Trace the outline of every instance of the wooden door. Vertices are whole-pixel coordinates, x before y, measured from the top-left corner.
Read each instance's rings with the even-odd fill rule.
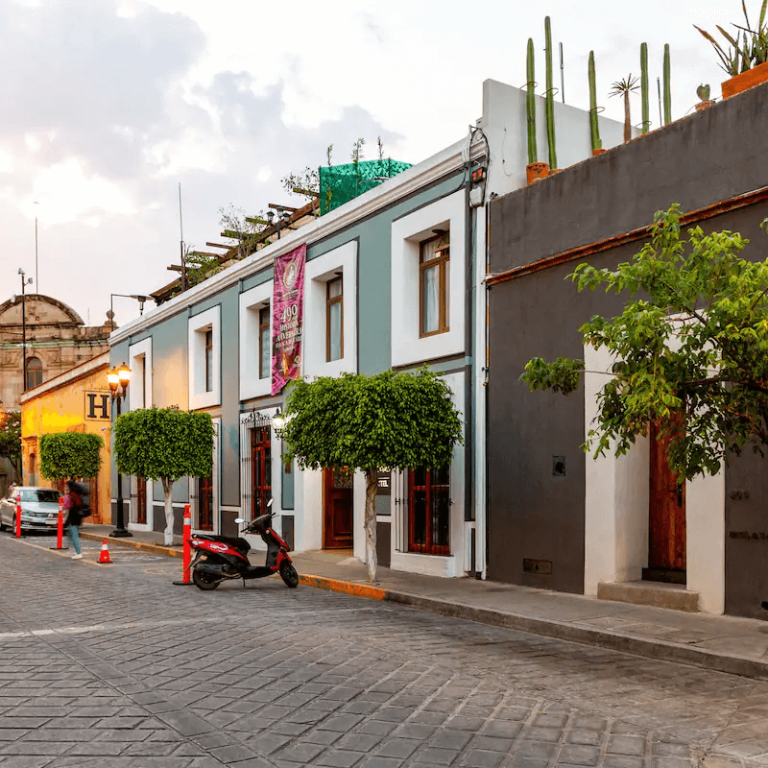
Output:
[[[353,471],[345,468],[326,468],[324,472],[324,510],[323,543],[324,548],[351,548],[353,544]]]
[[[146,478],[136,476],[136,510],[135,523],[140,524],[147,524],[147,489]]]
[[[259,427],[251,430],[251,457],[252,489],[251,519],[261,516],[267,512],[269,501],[272,497],[271,488],[271,432],[269,427]]]
[[[213,532],[214,528],[213,482],[212,477],[198,478],[198,530]]]
[[[656,577],[664,578],[664,572],[684,572],[686,567],[686,526],[685,483],[678,484],[678,475],[670,469],[667,456],[670,436],[659,435],[660,430],[658,424],[652,427],[650,437],[650,487],[649,510],[649,572],[658,571]]]

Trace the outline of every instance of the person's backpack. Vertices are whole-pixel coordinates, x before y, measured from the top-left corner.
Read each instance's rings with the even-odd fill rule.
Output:
[[[88,484],[77,482],[73,484],[73,489],[80,498],[79,511],[81,517],[85,517],[90,516],[91,512],[90,507],[90,489]]]

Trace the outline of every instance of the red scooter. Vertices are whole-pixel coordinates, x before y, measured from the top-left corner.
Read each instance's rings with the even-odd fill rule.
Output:
[[[299,576],[288,554],[289,546],[271,527],[273,513],[270,509],[266,514],[259,516],[249,523],[244,519],[238,518],[234,521],[239,525],[246,523],[240,534],[253,533],[258,534],[267,545],[266,562],[263,566],[252,566],[248,560],[248,553],[251,549],[249,542],[241,535],[237,537],[231,537],[196,533],[191,537],[190,543],[195,555],[189,567],[192,571],[192,579],[196,586],[203,590],[211,590],[216,588],[226,579],[243,579],[243,587],[246,580],[262,578],[278,573],[288,588],[296,588],[299,583]],[[270,499],[268,507],[273,505]]]

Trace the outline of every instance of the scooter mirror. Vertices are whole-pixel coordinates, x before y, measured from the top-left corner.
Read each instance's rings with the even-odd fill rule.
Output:
[[[239,525],[245,523],[246,521],[245,519],[237,517],[234,522]]]
[[[268,508],[272,506],[273,504],[273,499],[270,499],[267,504],[267,506]]]

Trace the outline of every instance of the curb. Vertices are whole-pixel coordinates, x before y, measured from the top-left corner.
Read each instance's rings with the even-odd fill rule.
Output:
[[[310,574],[300,574],[300,583],[306,586],[337,592],[360,598],[389,602],[450,617],[509,629],[647,658],[685,664],[705,669],[757,679],[768,679],[768,662],[735,655],[724,655],[686,645],[634,636],[603,629],[594,629],[556,620],[513,614],[384,588],[377,586]],[[130,547],[177,558],[182,558],[181,548],[177,549],[134,540],[81,532],[81,538],[103,541],[105,537],[110,544]]]

